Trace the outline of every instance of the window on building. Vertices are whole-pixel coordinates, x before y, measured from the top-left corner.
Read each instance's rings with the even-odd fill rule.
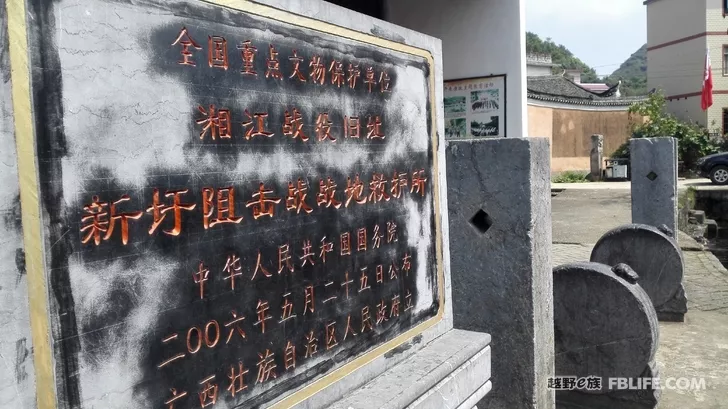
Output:
[[[727,134],[728,132],[728,109],[724,108],[722,111],[722,134],[723,136]]]
[[[728,14],[728,0],[722,0],[723,8],[723,14],[724,16]]]
[[[724,76],[728,76],[728,45],[724,45],[723,48],[722,64],[723,66],[723,74]]]

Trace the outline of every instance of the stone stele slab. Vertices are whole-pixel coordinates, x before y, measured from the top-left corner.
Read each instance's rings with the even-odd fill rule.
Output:
[[[448,282],[447,215],[443,162],[441,49],[439,41],[318,1],[302,3],[233,1],[15,0],[2,3],[1,21],[11,29],[9,42],[2,36],[2,134],[6,189],[0,203],[6,212],[0,272],[14,277],[2,284],[2,312],[16,302],[9,326],[15,353],[2,340],[0,352],[14,357],[16,395],[9,405],[22,408],[34,396],[24,388],[33,382],[33,371],[25,364],[30,356],[23,294],[29,294],[38,409],[96,408],[289,407],[323,407],[408,358],[452,328]],[[486,389],[489,366],[478,382],[460,383],[462,398]],[[25,285],[16,210],[22,208],[28,292]],[[471,356],[486,361],[487,334],[477,334],[479,348]],[[7,83],[11,71],[14,112],[8,115]],[[17,156],[7,127],[12,122],[16,128]],[[16,298],[5,298],[8,282],[14,282]],[[8,389],[14,382],[0,375],[0,387]],[[19,180],[20,205],[13,182]]]

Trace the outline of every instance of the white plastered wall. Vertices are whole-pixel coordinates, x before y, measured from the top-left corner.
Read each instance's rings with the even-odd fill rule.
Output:
[[[506,74],[506,132],[509,137],[527,137],[525,27],[525,3],[521,0],[387,0],[385,7],[385,14],[387,21],[424,33],[442,40],[444,79],[448,80]]]

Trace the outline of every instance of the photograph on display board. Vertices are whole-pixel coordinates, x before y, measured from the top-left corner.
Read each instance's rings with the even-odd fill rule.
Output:
[[[445,135],[447,139],[485,138],[506,137],[505,127],[506,123],[506,92],[505,75],[446,81],[444,85]]]
[[[489,116],[485,115],[481,116],[473,117],[470,122],[471,134],[475,137],[492,137],[499,136],[499,116]]]
[[[490,90],[474,91],[471,92],[471,108],[473,113],[487,113],[497,111],[499,110],[499,96],[500,94],[498,89],[488,89]]]
[[[446,119],[445,128],[446,138],[463,138],[467,136],[466,118],[455,118],[453,119]]]
[[[445,118],[465,117],[466,113],[466,96],[455,96],[453,97],[445,98],[444,103]]]

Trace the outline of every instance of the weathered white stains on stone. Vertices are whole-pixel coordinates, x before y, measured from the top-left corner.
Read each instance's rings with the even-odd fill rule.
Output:
[[[431,224],[432,216],[432,211],[430,206],[420,206],[411,198],[404,199],[408,210],[407,226],[408,238],[408,246],[416,248],[416,253],[412,254],[413,264],[416,268],[417,280],[416,286],[419,291],[414,310],[417,313],[431,306],[433,298],[431,278],[427,270],[428,264],[424,262],[432,256],[431,251],[436,251],[425,244],[432,242],[434,234]],[[427,186],[426,203],[430,203],[432,199],[432,185],[429,177],[426,186]]]
[[[145,255],[129,266],[122,259],[111,263],[81,264],[73,259],[69,266],[73,291],[76,298],[76,305],[82,307],[76,309],[77,320],[80,329],[103,316],[115,316],[115,310],[129,308],[118,304],[111,298],[120,299],[132,305],[131,312],[125,320],[111,322],[100,330],[106,338],[104,345],[107,349],[103,351],[88,351],[88,346],[82,343],[81,357],[95,356],[95,361],[81,360],[79,372],[84,400],[101,404],[107,408],[128,408],[130,402],[137,402],[133,407],[144,407],[147,398],[134,392],[132,387],[142,376],[141,364],[145,355],[144,338],[157,323],[159,313],[174,306],[174,295],[168,292],[168,283],[179,278],[171,275],[179,268],[179,262],[171,258],[160,258],[154,255]],[[117,328],[121,325],[123,330]]]
[[[426,102],[429,97],[427,93],[427,80],[424,76],[422,71],[414,67],[395,67],[398,80],[392,96],[392,103],[387,105],[386,116],[390,118],[399,117],[402,121],[397,128],[389,130],[390,136],[387,150],[383,156],[385,162],[404,156],[412,152],[426,152],[431,138],[427,131],[428,114],[426,108]]]
[[[149,28],[161,23],[158,15],[135,12],[123,6],[99,1],[78,2],[64,1],[59,4],[55,22],[59,28],[58,43],[61,64],[63,68],[64,124],[70,154],[63,162],[63,184],[66,200],[73,201],[80,199],[75,194],[81,191],[83,180],[97,176],[93,173],[100,167],[110,168],[114,177],[124,184],[142,187],[149,167],[183,167],[186,163],[183,147],[191,135],[190,111],[192,104],[183,88],[150,72],[147,49],[152,45],[139,42],[139,38],[150,38]]]

